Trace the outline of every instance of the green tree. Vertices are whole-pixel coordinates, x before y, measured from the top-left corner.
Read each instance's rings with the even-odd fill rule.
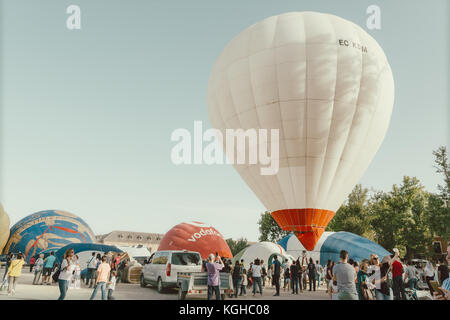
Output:
[[[427,221],[430,227],[432,234],[436,236],[440,236],[447,240],[450,236],[450,164],[448,159],[446,147],[442,146],[435,151],[434,151],[436,172],[442,174],[444,179],[444,185],[438,185],[439,194],[429,194],[428,198]]]
[[[388,250],[392,250],[395,247],[405,250],[407,259],[418,254],[425,255],[429,254],[428,247],[432,240],[431,232],[427,220],[427,194],[417,178],[405,176],[400,186],[395,185],[389,193],[378,192],[372,199],[370,206],[371,215],[373,216],[371,224],[375,232],[375,240]]]
[[[327,228],[328,231],[345,231],[354,233],[369,238],[373,237],[370,223],[371,219],[370,212],[368,209],[368,189],[364,188],[359,184],[354,187],[354,188],[348,197],[347,201],[339,208],[334,217],[330,222]]]
[[[435,157],[435,166],[436,172],[442,174],[444,178],[444,185],[438,185],[438,190],[440,191],[442,199],[445,201],[447,206],[450,199],[450,163],[448,159],[447,151],[445,146],[441,146],[435,151],[432,152]]]
[[[248,247],[248,243],[247,239],[243,238],[240,238],[236,240],[234,240],[230,238],[231,239],[226,239],[226,241],[233,255],[234,256],[242,250]]]
[[[258,222],[260,234],[259,241],[266,241],[277,242],[290,233],[289,231],[285,231],[280,228],[276,222],[272,217],[270,212],[266,211],[266,212],[262,213],[259,221]]]

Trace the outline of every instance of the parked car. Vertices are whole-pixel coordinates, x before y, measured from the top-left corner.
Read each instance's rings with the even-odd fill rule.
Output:
[[[148,284],[157,287],[158,292],[162,292],[167,288],[177,288],[177,276],[178,272],[188,273],[193,272],[202,272],[202,258],[198,252],[188,251],[156,251],[146,262],[143,268],[140,281],[141,287],[144,287]]]

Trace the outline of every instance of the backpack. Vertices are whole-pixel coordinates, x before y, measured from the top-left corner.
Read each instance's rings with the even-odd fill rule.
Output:
[[[289,278],[290,276],[290,272],[289,268],[286,268],[285,272],[284,273],[284,277]]]

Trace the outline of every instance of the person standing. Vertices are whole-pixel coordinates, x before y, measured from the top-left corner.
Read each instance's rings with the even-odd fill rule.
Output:
[[[250,262],[249,267],[247,274],[248,284],[248,288],[251,288],[253,285],[252,272],[253,266],[253,262]]]
[[[211,301],[213,294],[214,292],[217,300],[221,300],[220,291],[219,284],[220,286],[220,276],[219,272],[224,268],[224,264],[217,252],[215,257],[212,253],[208,257],[208,261],[206,265],[208,276],[207,284],[208,286],[208,290],[207,299]]]
[[[309,291],[312,291],[312,287],[315,292],[316,290],[316,266],[314,263],[312,258],[310,258],[309,261],[307,268],[308,272],[309,282]]]
[[[274,285],[273,276],[273,265],[272,265],[268,267],[268,273],[267,271],[268,277],[267,275],[269,282],[270,286],[273,286]]]
[[[111,273],[111,278],[109,282],[107,287],[108,291],[107,299],[110,300],[115,300],[115,298],[113,296],[113,295],[115,288],[117,276],[117,272],[116,270],[112,270]]]
[[[58,284],[60,292],[60,296],[59,296],[58,300],[64,300],[69,286],[69,283],[72,279],[72,275],[75,269],[76,264],[74,262],[74,251],[72,248],[68,248],[65,253],[63,259],[59,268],[60,271],[58,279]]]
[[[262,270],[259,259],[255,259],[254,263],[252,267],[253,290],[253,296],[255,296],[256,292],[256,288],[258,285],[260,295],[262,296],[263,292],[262,285]]]
[[[265,286],[265,282],[267,274],[267,272],[266,268],[264,264],[264,260],[260,260],[261,274],[261,280],[263,288]]]
[[[106,286],[109,280],[111,268],[108,262],[107,256],[104,256],[101,258],[101,262],[96,270],[96,276],[93,293],[92,294],[89,300],[93,300],[95,297],[99,288],[101,289],[102,299],[102,300],[106,300],[107,299],[106,290]]]
[[[118,269],[117,275],[117,279],[116,283],[118,283],[122,281],[122,277],[124,273],[125,268],[128,266],[129,260],[128,258],[123,257],[120,262],[117,269]],[[206,270],[206,262],[205,265],[204,270]]]
[[[299,260],[297,260],[296,263],[297,268],[298,272],[298,279],[300,292],[303,293],[303,289],[305,289],[303,283],[303,268]]]
[[[417,285],[417,277],[418,273],[416,267],[415,269],[414,263],[413,265],[409,259],[406,263],[407,266],[405,272],[405,280],[407,281],[409,289],[416,289]]]
[[[299,278],[298,280],[299,266],[299,262],[298,260],[295,262],[293,262],[290,268],[291,284],[292,290],[292,294],[298,294]]]
[[[242,295],[246,296],[246,287],[248,283],[247,278],[247,273],[246,269],[243,269],[242,275],[241,275],[240,292],[239,296],[243,296]]]
[[[321,288],[320,287],[322,280],[323,267],[320,264],[318,260],[316,260],[316,265],[315,263],[316,268],[316,272],[317,288]]]
[[[399,258],[398,257],[394,259],[393,260],[391,267],[393,286],[394,301],[395,300],[406,300],[406,294],[404,288],[403,275],[404,271],[402,263],[401,263]]]
[[[235,265],[232,271],[232,279],[233,283],[234,293],[235,298],[237,298],[240,285],[241,275],[242,274],[241,269],[242,268],[240,265],[238,260],[236,260]]]
[[[330,282],[331,282],[333,277],[332,274],[333,262],[330,260],[328,260],[326,268],[326,278],[327,290],[329,290],[331,285]]]
[[[390,269],[391,258],[389,255],[384,257],[383,258],[380,265],[378,256],[373,256],[371,262],[371,267],[370,265],[372,271],[369,271],[370,276],[368,281],[375,284],[376,290],[375,289],[376,296],[376,300],[393,300],[392,290],[389,285],[387,277]]]
[[[74,266],[73,274],[69,282],[69,284],[68,288],[71,289],[80,289],[81,285],[81,268],[79,260],[79,256],[75,255],[73,257],[73,263],[75,267]]]
[[[8,278],[7,276],[9,267],[14,257],[12,253],[8,253],[7,259],[5,265],[5,271],[3,277],[1,286],[0,290],[2,290],[3,291],[5,287],[6,287],[8,282]]]
[[[275,256],[274,261],[272,266],[273,268],[273,280],[276,290],[276,294],[275,292],[274,296],[280,296],[280,284],[281,268],[281,264],[278,259],[279,258]]]
[[[329,290],[331,297],[332,300],[339,300],[338,295],[339,294],[338,290],[337,281],[335,280],[331,280],[330,283],[330,290]]]
[[[357,273],[357,277],[356,288],[358,295],[359,300],[365,300],[362,290],[364,289],[368,289],[370,288],[368,283],[369,275],[367,274],[369,263],[367,259],[365,259],[361,261],[360,267]]]
[[[43,270],[44,262],[44,254],[40,254],[38,259],[35,261],[34,268],[34,274],[33,285],[37,285],[38,284]]]
[[[121,260],[120,255],[119,253],[116,253],[115,257],[113,261],[114,261],[114,269],[116,272],[117,274],[118,267],[120,263]]]
[[[43,273],[42,284],[47,283],[45,284],[50,285],[51,283],[51,276],[54,266],[56,259],[55,255],[54,257],[54,252],[52,251],[48,257],[44,259],[44,266]]]
[[[433,297],[433,289],[430,282],[430,281],[435,279],[434,278],[435,273],[434,268],[431,262],[427,260],[424,270],[426,282],[429,288],[431,294]],[[394,290],[394,294],[395,296],[395,292]]]
[[[290,271],[290,266],[286,264],[285,268],[284,269],[284,283],[283,290],[286,291],[286,286],[289,292],[290,289],[290,280],[291,276]]]
[[[96,253],[94,252],[92,252],[92,256],[91,257],[87,262],[87,269],[86,284],[90,289],[93,285],[95,273],[95,272],[97,265]]]
[[[35,264],[36,258],[33,256],[32,256],[29,262],[30,269],[30,273],[31,273]]]
[[[25,262],[23,258],[23,254],[19,252],[16,259],[12,260],[10,265],[8,269],[8,295],[14,295],[15,293],[15,289],[18,279],[21,275],[22,269]]]
[[[340,263],[336,264],[333,269],[333,279],[337,281],[338,291],[338,300],[358,300],[358,296],[355,283],[356,278],[356,274],[355,270],[353,266],[347,263],[348,256],[348,252],[344,250],[341,250],[340,255]]]

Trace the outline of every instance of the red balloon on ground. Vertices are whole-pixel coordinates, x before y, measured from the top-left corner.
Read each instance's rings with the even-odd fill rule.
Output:
[[[221,257],[228,258],[232,258],[232,254],[230,248],[221,234],[221,233],[211,226],[200,222],[185,222],[177,225],[168,231],[162,239],[159,246],[158,250],[186,250],[199,252],[202,258],[206,259],[210,253],[214,254],[217,252]]]

